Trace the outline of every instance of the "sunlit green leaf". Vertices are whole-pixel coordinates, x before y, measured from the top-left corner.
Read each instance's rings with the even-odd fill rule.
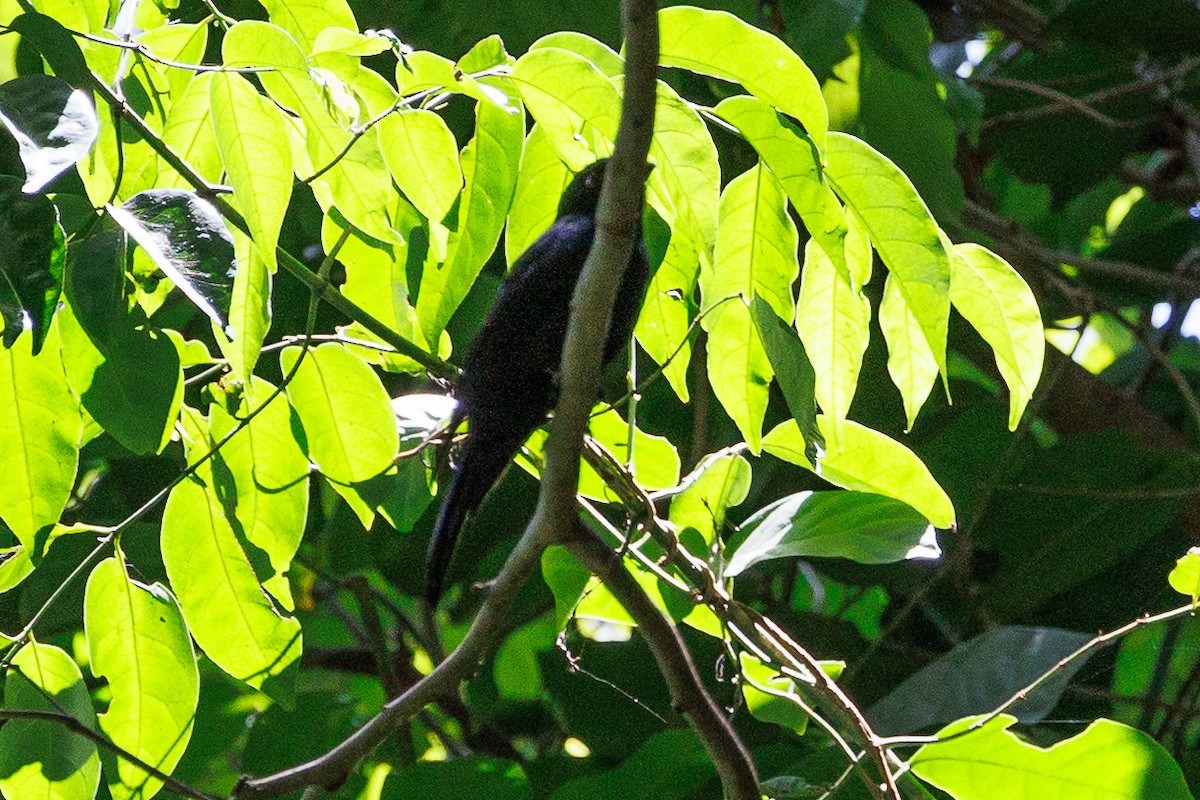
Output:
[[[1176,564],[1167,577],[1171,587],[1183,595],[1191,597],[1194,604],[1200,600],[1200,548],[1192,547],[1186,555],[1177,560]]]
[[[237,73],[216,73],[210,85],[210,103],[218,150],[234,192],[234,198],[266,263],[274,271],[276,264],[275,247],[292,192],[292,162],[286,128],[278,108],[257,93],[247,79]]]
[[[1024,280],[1007,262],[982,246],[968,243],[953,246],[952,258],[951,300],[955,307],[972,325],[992,348],[998,369],[1009,389],[1009,428],[1015,430],[1040,376],[1045,352],[1045,336],[1040,312],[1034,295]]]
[[[292,426],[292,413],[285,394],[280,393],[218,452],[213,468],[218,480],[226,469],[234,487],[234,511],[245,539],[268,555],[275,576],[263,581],[264,586],[288,611],[293,607],[287,575],[305,528],[309,499],[309,462],[296,439]],[[215,402],[211,408],[210,429],[214,441],[221,441],[234,429],[235,419],[231,412],[243,419],[264,404],[275,393],[275,387],[263,379],[255,377],[244,387],[239,408],[226,410]]]
[[[800,58],[785,44],[774,36],[724,11],[712,11],[686,6],[676,6],[660,10],[660,63],[665,66],[676,67],[738,83],[756,96],[798,119],[820,148],[824,147],[828,123],[828,113],[816,78]]]
[[[911,429],[921,408],[930,394],[938,375],[938,364],[911,306],[907,302],[894,273],[888,273],[879,310],[879,323],[888,347],[888,372],[901,395],[907,418],[907,428]]]
[[[398,433],[388,397],[378,377],[368,365],[340,344],[328,343],[310,349],[287,387],[287,395],[303,424],[309,455],[327,478],[343,483],[363,481],[380,474],[390,466],[398,451]],[[301,352],[299,347],[288,347],[281,352],[280,363],[285,376],[291,372]]]
[[[727,509],[740,505],[747,498],[750,486],[751,468],[749,463],[741,454],[720,452],[705,457],[692,473],[684,479],[681,492],[672,497],[670,507],[670,521],[680,529],[691,528],[699,532],[706,542],[711,543],[724,527]]]
[[[848,491],[811,492],[805,491],[782,499],[760,509],[742,524],[737,540],[730,543],[729,562],[724,574],[734,577],[756,563],[775,558],[792,558],[805,556],[846,558],[866,564],[889,563],[917,556],[937,555],[937,550],[917,550],[928,527],[927,521],[909,505],[880,495]]]
[[[463,184],[463,179],[455,137],[439,114],[421,109],[411,109],[388,115],[377,126],[379,146],[392,178],[419,211],[433,221],[441,222],[458,197]]]
[[[0,790],[7,799],[36,798],[47,800],[92,800],[99,785],[100,761],[95,743],[67,729],[62,723],[51,720],[11,719],[0,730]],[[56,647],[30,641],[13,657],[5,678],[4,709],[65,713],[89,729],[96,729],[96,716],[80,669],[67,653]]]
[[[826,448],[815,466],[805,456],[806,445],[794,421],[782,422],[763,439],[763,447],[772,455],[811,470],[833,484],[849,489],[883,495],[909,504],[938,528],[950,528],[955,522],[955,513],[949,498],[920,459],[908,448],[883,434],[849,420],[836,420],[822,414],[818,419],[818,425],[825,438]]]
[[[0,470],[6,477],[0,484],[0,516],[24,546],[32,547],[39,530],[57,522],[74,486],[83,424],[78,399],[68,388],[58,337],[53,335],[48,346],[36,358],[30,354],[31,337],[25,334],[8,350],[0,350],[0,442]]]
[[[191,642],[178,601],[160,584],[147,586],[129,577],[120,559],[110,557],[96,566],[88,580],[85,596],[84,621],[93,673],[106,679],[112,695],[107,711],[100,716],[100,727],[115,745],[169,774],[182,756],[190,738],[199,695],[199,677]],[[162,784],[143,769],[104,750],[106,780],[114,800],[145,800],[155,795]]]
[[[843,133],[831,133],[825,153],[828,161],[826,176],[843,201],[858,215],[884,263],[895,278],[899,292],[916,320],[941,373],[945,375],[945,350],[950,304],[950,267],[948,255],[940,239],[938,227],[909,179],[888,159],[861,140]]]
[[[301,630],[297,620],[279,614],[262,588],[213,488],[194,476],[183,481],[172,489],[163,513],[161,544],[164,565],[194,638],[208,657],[230,676],[285,702],[290,702],[301,649]],[[206,469],[197,474],[212,479]]]
[[[1075,800],[1084,796],[1117,800],[1190,800],[1192,796],[1180,769],[1167,750],[1143,732],[1106,719],[1094,721],[1082,732],[1045,749],[1025,742],[1009,729],[1017,720],[1010,715],[1000,715],[972,733],[920,748],[911,759],[912,768],[920,778],[950,793],[957,800],[992,800],[1000,795],[1015,800]],[[972,720],[964,719],[938,732],[942,737],[965,730]]]
[[[834,418],[845,418],[856,390],[863,359],[869,341],[871,309],[869,301],[860,289],[855,289],[845,274],[837,269],[814,238],[805,245],[805,260],[797,306],[796,327],[816,376],[814,389],[817,402],[825,413]]]
[[[524,134],[524,118],[518,109],[503,109],[489,103],[478,103],[476,109],[476,133],[462,152],[461,161],[465,184],[459,207],[457,228],[450,232],[444,264],[426,262],[416,306],[417,315],[427,342],[435,342],[497,245],[512,198],[518,175],[519,161]]]

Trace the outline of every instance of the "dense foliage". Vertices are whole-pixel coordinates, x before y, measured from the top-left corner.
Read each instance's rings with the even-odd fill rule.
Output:
[[[654,272],[627,356],[605,372],[579,487],[579,514],[595,539],[538,549],[540,578],[491,581],[526,552],[546,433],[537,433],[464,533],[440,611],[421,607],[425,548],[453,448],[447,422],[457,368],[509,265],[549,226],[570,175],[614,149],[624,86],[616,8],[463,2],[387,20],[347,2],[183,3],[0,0],[0,630],[5,631],[0,790],[5,797],[274,796],[306,787],[341,797],[748,797],[850,797],[1187,798],[1197,781],[1196,624],[1180,599],[1200,597],[1200,552],[1181,559],[1196,536],[1200,358],[1185,315],[1200,286],[1200,12],[1191,3],[1046,0],[961,3],[841,0],[663,8],[658,17],[660,70],[643,226]]]

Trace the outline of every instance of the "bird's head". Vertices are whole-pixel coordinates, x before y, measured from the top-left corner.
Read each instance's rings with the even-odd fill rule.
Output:
[[[609,158],[602,158],[592,163],[576,174],[562,196],[558,211],[560,217],[569,215],[594,216],[597,207]],[[653,165],[646,164],[647,175]]]

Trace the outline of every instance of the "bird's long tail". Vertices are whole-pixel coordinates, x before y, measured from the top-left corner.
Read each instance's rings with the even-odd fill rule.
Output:
[[[468,516],[476,510],[491,487],[498,479],[515,452],[494,442],[487,442],[480,432],[469,434],[460,454],[431,536],[427,556],[426,600],[430,607],[435,607],[442,594],[445,579],[459,534]]]

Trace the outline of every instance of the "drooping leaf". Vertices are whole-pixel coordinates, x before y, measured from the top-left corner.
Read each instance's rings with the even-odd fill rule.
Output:
[[[123,293],[124,274],[118,260],[121,249],[120,237],[113,232],[91,236],[72,249],[64,289],[70,310],[58,314],[63,344],[63,360],[69,385],[82,402],[89,415],[120,443],[135,453],[159,452],[166,445],[182,404],[183,379],[178,350],[164,333],[133,325]]]
[[[910,181],[891,161],[859,139],[842,133],[832,133],[825,151],[828,162],[825,173],[834,189],[863,223],[873,245],[897,282],[897,287],[926,341],[941,374],[945,375],[945,345],[949,318],[950,263],[935,221]]]
[[[97,565],[88,580],[85,596],[84,621],[93,673],[106,679],[113,696],[99,726],[114,744],[169,774],[182,756],[190,738],[199,695],[199,676],[189,634],[178,602],[166,587],[156,584],[148,586],[130,578],[121,559],[109,558]],[[107,783],[114,800],[147,800],[158,792],[161,782],[133,764],[105,750],[103,754]]]
[[[815,446],[824,444],[816,422],[817,413],[815,389],[816,383],[816,374],[804,346],[795,329],[773,313],[768,303],[760,296],[756,296],[750,306],[758,333],[791,413],[806,441]]]
[[[465,184],[459,207],[457,228],[449,233],[444,264],[437,264],[435,259],[427,260],[416,305],[417,315],[427,342],[435,342],[497,245],[512,198],[517,179],[521,148],[524,137],[524,117],[519,109],[504,109],[489,103],[478,103],[476,109],[476,134],[462,152],[461,161]]]
[[[289,704],[294,692],[294,674],[298,667],[302,637],[299,621],[279,613],[265,594],[230,522],[232,514],[224,509],[211,485],[212,472],[204,468],[172,489],[164,510],[161,539],[163,562],[193,637],[212,662],[234,678]]]
[[[1040,377],[1045,353],[1045,337],[1040,311],[1032,291],[1023,279],[1006,261],[980,245],[967,243],[953,246],[951,262],[951,300],[955,307],[972,325],[992,348],[998,369],[1009,389],[1009,428],[1014,431]]]
[[[30,352],[30,337],[21,337],[13,348],[0,352],[0,442],[0,471],[9,478],[0,482],[0,516],[23,546],[33,548],[38,531],[58,521],[74,487],[83,425],[78,398],[69,390],[57,336],[51,338],[51,346],[35,357]]]
[[[245,538],[268,556],[274,575],[263,582],[265,588],[290,612],[293,606],[287,575],[305,529],[309,502],[309,462],[296,439],[292,426],[292,413],[285,394],[274,395],[275,387],[254,375],[243,389],[240,407],[228,410],[215,402],[210,411],[210,431],[214,441],[222,441],[233,430],[237,418],[243,418],[266,403],[266,407],[221,448],[214,462],[213,473],[218,480],[227,472],[233,483],[234,512]]]
[[[904,296],[894,273],[888,273],[879,310],[879,323],[888,347],[888,373],[901,395],[907,418],[907,428],[911,430],[936,381],[939,369],[936,356],[932,350],[911,307]]]
[[[275,248],[292,192],[292,159],[286,127],[279,109],[260,95],[245,77],[235,73],[214,73],[210,86],[210,104],[218,150],[234,192],[234,198],[265,261],[274,272],[276,264]]]
[[[871,306],[860,288],[856,288],[846,274],[839,272],[815,239],[810,239],[805,248],[805,260],[797,306],[796,327],[815,375],[814,394],[817,402],[825,413],[835,418],[846,418],[855,393],[865,351],[869,342]],[[852,226],[846,245],[859,238],[857,226]],[[870,257],[869,244],[865,246],[868,266]]]
[[[11,347],[23,330],[28,326],[33,340],[33,354],[40,352],[61,294],[66,250],[64,235],[54,204],[41,194],[30,195],[21,193],[18,179],[0,175],[0,240],[5,243],[0,249],[0,320],[3,330],[0,339],[6,348]]]

